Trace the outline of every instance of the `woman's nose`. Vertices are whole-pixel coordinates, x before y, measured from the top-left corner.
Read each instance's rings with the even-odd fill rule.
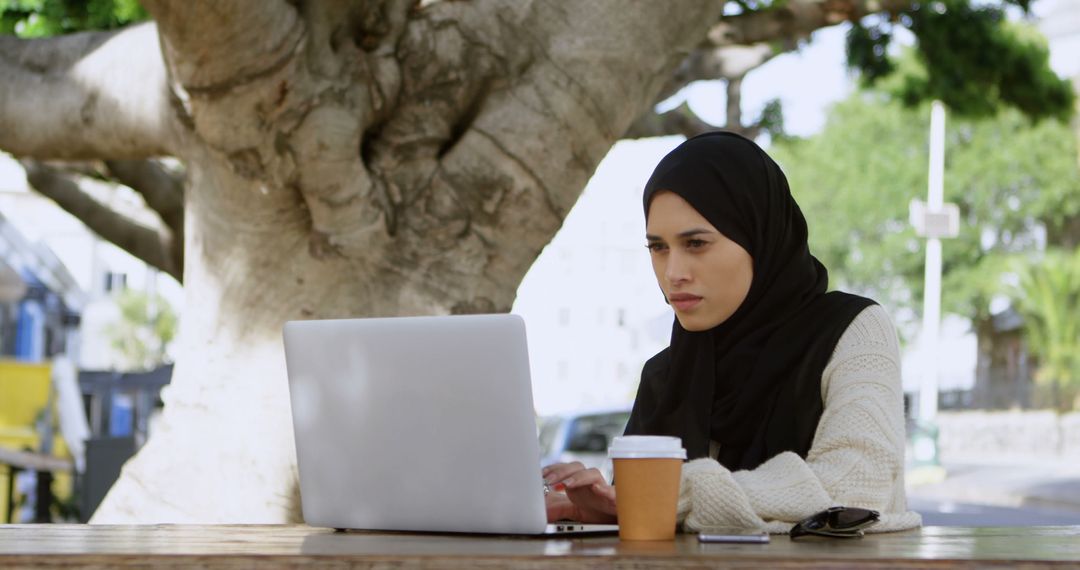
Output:
[[[668,257],[665,272],[665,276],[670,283],[676,283],[688,281],[690,277],[689,267],[684,257],[676,252],[672,252]]]

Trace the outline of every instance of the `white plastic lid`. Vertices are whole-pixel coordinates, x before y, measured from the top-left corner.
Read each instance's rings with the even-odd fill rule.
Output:
[[[686,451],[682,446],[681,439],[677,437],[663,436],[619,436],[613,438],[609,451],[609,457],[613,459],[646,458],[663,458],[686,459]]]

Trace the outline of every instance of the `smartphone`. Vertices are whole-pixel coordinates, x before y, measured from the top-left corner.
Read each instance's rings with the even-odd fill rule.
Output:
[[[770,542],[770,537],[768,533],[761,530],[737,528],[711,528],[703,531],[698,534],[698,540],[702,543],[723,543],[764,544]]]

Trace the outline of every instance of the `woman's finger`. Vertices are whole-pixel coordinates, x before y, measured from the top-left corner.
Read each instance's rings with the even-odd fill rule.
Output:
[[[563,463],[557,463],[546,466],[542,470],[542,474],[546,475],[558,472],[583,470],[586,467],[579,461],[573,461],[575,462]]]
[[[578,462],[564,463],[550,465],[542,471],[542,475],[546,483],[551,484],[560,483],[575,473],[585,470],[584,464]]]
[[[576,507],[577,511],[582,518],[582,522],[612,522],[615,518],[617,513],[614,487],[602,481],[597,481],[592,484],[574,489],[568,489],[566,494]]]
[[[600,471],[595,468],[589,469],[577,472],[565,478],[560,482],[568,489],[574,489],[586,487],[600,483],[607,483]]]
[[[601,483],[594,483],[592,489],[596,493],[613,503],[615,502],[616,492],[614,486],[609,485],[605,482]]]
[[[548,522],[555,522],[561,520],[573,520],[577,518],[577,508],[564,493],[557,493],[546,496],[546,511]]]

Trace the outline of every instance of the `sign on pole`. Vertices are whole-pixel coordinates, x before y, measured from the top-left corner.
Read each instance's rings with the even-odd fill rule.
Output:
[[[941,311],[942,250],[941,239],[956,237],[959,232],[959,208],[954,204],[946,204],[943,199],[945,110],[941,101],[933,101],[931,114],[928,199],[925,204],[915,199],[910,203],[910,218],[917,234],[927,239],[924,281],[924,307],[921,340],[921,352],[924,367],[918,400],[918,417],[925,422],[932,422],[936,416],[938,404],[938,351]]]
[[[939,211],[931,211],[925,202],[914,198],[909,205],[909,219],[919,237],[940,239],[957,237],[959,233],[959,209],[957,205],[952,203],[945,203]]]

